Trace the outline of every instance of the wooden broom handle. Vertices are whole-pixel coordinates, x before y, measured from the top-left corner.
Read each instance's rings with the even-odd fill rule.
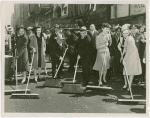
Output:
[[[129,80],[127,72],[125,65],[123,65],[124,67],[127,80],[129,86],[129,81]],[[131,96],[132,100],[133,98],[133,96],[132,91],[130,85],[129,87],[130,92]],[[122,56],[122,51],[121,54]]]
[[[60,63],[58,68],[55,74],[54,78],[57,76],[58,72],[63,61],[66,53],[68,49],[68,45],[64,53],[63,58]]]
[[[31,71],[33,63],[34,53],[33,51],[32,61],[31,62],[31,66],[29,72],[28,80],[25,93],[26,95],[27,91],[27,90],[29,82]]]
[[[75,70],[73,81],[74,84],[76,76],[77,67],[79,59],[78,57],[77,60]]]

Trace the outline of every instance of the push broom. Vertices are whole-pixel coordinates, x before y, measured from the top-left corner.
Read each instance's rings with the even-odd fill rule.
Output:
[[[56,71],[55,76],[54,74],[54,79],[47,79],[43,85],[43,86],[48,87],[56,87],[60,88],[61,87],[60,83],[60,79],[56,79],[56,77],[60,68],[63,61],[65,57],[66,53],[68,49],[68,45],[67,48],[65,50],[64,54],[60,63],[57,70]]]
[[[77,60],[75,70],[73,81],[61,81],[62,89],[62,93],[84,93],[84,90],[82,86],[80,85],[82,84],[80,84],[75,81],[77,69],[79,58],[77,58]]]
[[[11,98],[22,99],[38,99],[39,98],[39,94],[27,94],[27,89],[28,91],[27,87],[28,88],[29,81],[31,73],[32,65],[33,63],[34,53],[33,51],[33,55],[31,64],[29,72],[28,81],[26,87],[26,89],[25,94],[12,94]]]
[[[136,99],[133,98],[132,90],[130,85],[128,76],[127,71],[125,66],[124,64],[124,68],[126,77],[129,87],[131,98],[132,99],[118,99],[118,103],[121,102],[132,103],[143,102],[141,103],[146,102],[146,100]]]
[[[104,86],[100,86],[100,82],[102,77],[103,69],[104,65],[105,67],[106,55],[106,48],[105,48],[104,61],[103,59],[102,69],[99,81],[99,86],[91,86],[89,85],[85,88],[89,89],[93,88],[100,89],[112,90],[112,88],[110,87]]]
[[[30,92],[30,90],[29,89],[25,90],[27,89],[18,89],[18,84],[17,71],[17,59],[15,60],[16,66],[16,68],[14,76],[16,81],[16,89],[12,90],[5,90],[5,95],[11,95],[13,93],[24,93],[25,91]],[[15,56],[16,54],[16,49],[15,51]]]

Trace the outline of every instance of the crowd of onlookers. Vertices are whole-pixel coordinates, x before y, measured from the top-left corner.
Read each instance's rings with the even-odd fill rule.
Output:
[[[146,28],[144,25],[132,24],[126,24],[122,26],[116,25],[111,25],[107,23],[103,23],[101,29],[102,30],[97,31],[95,25],[91,24],[88,30],[85,26],[75,29],[71,28],[60,28],[57,24],[50,30],[46,30],[44,34],[41,27],[30,27],[26,28],[22,26],[16,29],[16,32],[13,31],[13,28],[9,27],[6,29],[5,42],[5,55],[11,55],[17,59],[18,63],[18,72],[23,72],[24,76],[22,82],[23,84],[26,80],[26,72],[29,71],[29,63],[31,63],[33,57],[33,65],[35,81],[36,83],[41,77],[41,68],[44,68],[47,74],[45,58],[47,53],[49,56],[49,60],[52,60],[52,77],[54,77],[55,72],[56,68],[59,64],[62,59],[64,51],[68,45],[67,56],[70,60],[70,64],[68,72],[74,72],[74,66],[78,57],[80,59],[79,64],[82,68],[83,72],[83,80],[82,85],[85,86],[89,83],[89,74],[93,74],[99,78],[99,85],[107,84],[107,80],[113,77],[117,77],[117,75],[121,73],[124,77],[125,84],[124,84],[123,88],[129,91],[129,87],[131,87],[133,79],[138,80],[138,84],[145,82],[146,84],[146,65],[145,67],[146,59]],[[62,79],[61,75],[63,66],[63,63],[58,74],[58,78]],[[126,74],[129,78],[129,83],[128,85]],[[17,48],[17,53],[15,51]],[[38,72],[38,77],[36,76]],[[34,58],[33,56],[34,52]]]

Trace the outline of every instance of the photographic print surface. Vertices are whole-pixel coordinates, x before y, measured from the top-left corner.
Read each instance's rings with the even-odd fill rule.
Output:
[[[82,113],[86,116],[86,113],[92,113],[87,116],[98,116],[102,114],[106,115],[111,114],[122,114],[147,116],[149,103],[148,99],[149,93],[148,67],[146,68],[148,61],[148,31],[148,16],[147,12],[148,8],[147,1],[139,2],[130,2],[127,4],[124,2],[80,2],[47,2],[29,2],[2,2],[2,71],[2,110],[3,116],[14,116],[16,112],[20,116],[49,116],[52,112],[54,116],[82,116],[77,113]],[[18,113],[31,113],[29,114],[20,114]]]

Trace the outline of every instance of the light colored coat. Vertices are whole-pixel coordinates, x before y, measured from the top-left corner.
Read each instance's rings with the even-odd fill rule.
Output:
[[[38,48],[37,39],[35,35],[36,34],[33,34],[28,37],[31,39],[30,45],[30,48],[35,48],[37,52],[37,53],[34,54],[33,64],[33,68],[36,69],[38,69]],[[45,56],[46,46],[45,39],[48,38],[44,35],[43,37],[42,35],[42,40],[41,53],[41,68],[45,68],[46,63],[45,62]]]
[[[110,53],[108,47],[106,46],[106,42],[107,44],[109,40],[107,36],[106,38],[104,35],[104,33],[100,33],[96,38],[96,44],[97,54],[96,61],[93,67],[93,70],[96,70],[100,72],[103,71],[101,70],[106,71],[108,68],[109,70],[110,64],[109,66],[110,57]]]
[[[124,67],[125,67],[123,71],[124,76],[125,74],[125,69],[126,67],[127,75],[138,75],[142,74],[141,64],[138,52],[138,50],[135,44],[134,38],[131,36],[129,36],[125,41],[124,45],[124,49],[123,54],[125,54],[124,59],[123,59],[125,63]],[[123,40],[123,38],[120,38],[120,43],[118,45],[119,50],[121,48],[121,44]]]

